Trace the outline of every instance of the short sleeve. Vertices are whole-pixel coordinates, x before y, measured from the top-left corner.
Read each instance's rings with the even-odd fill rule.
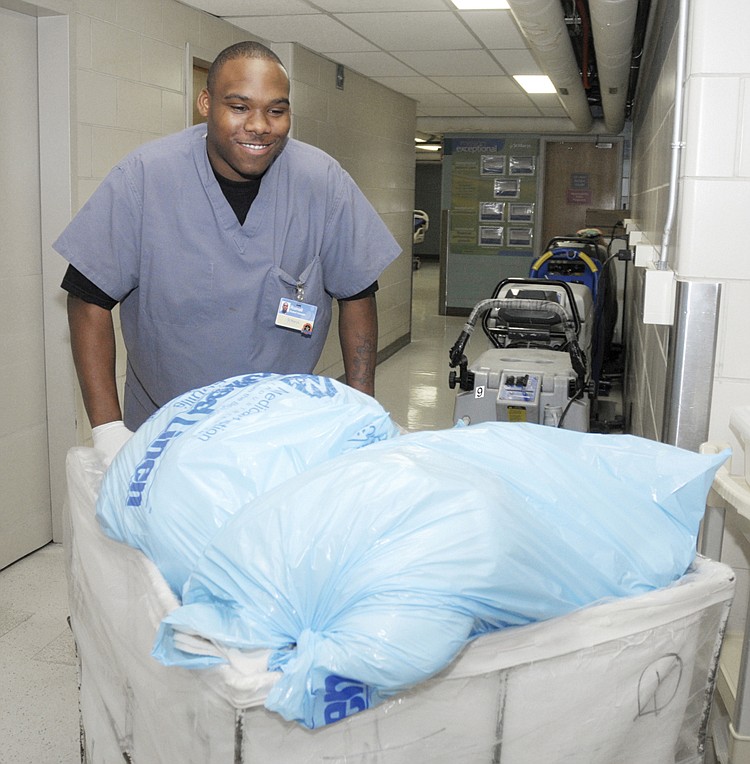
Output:
[[[332,209],[326,223],[322,253],[326,291],[337,299],[346,298],[361,292],[377,281],[385,268],[401,254],[401,249],[380,216],[350,176],[339,167],[338,192],[334,199]]]
[[[120,301],[138,285],[138,279],[141,245],[142,198],[132,172],[127,172],[123,166],[118,166],[108,175],[54,243],[52,247],[88,279],[114,300]]]

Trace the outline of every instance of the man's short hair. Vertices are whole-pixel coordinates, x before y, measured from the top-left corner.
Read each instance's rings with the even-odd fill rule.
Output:
[[[269,48],[261,43],[254,41],[243,41],[229,46],[219,53],[209,68],[207,78],[207,90],[211,92],[219,71],[226,62],[241,58],[254,58],[268,60],[272,61],[278,64],[286,71],[282,62],[278,56]]]

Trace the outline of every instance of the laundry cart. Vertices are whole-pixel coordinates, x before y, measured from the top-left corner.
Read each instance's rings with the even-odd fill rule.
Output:
[[[266,652],[228,653],[229,662],[216,668],[193,670],[164,666],[149,656],[159,622],[178,603],[156,568],[142,553],[103,536],[93,513],[103,470],[95,450],[77,447],[69,452],[65,537],[71,621],[80,663],[80,697],[83,760],[92,764],[129,761],[138,764],[300,764],[310,762],[360,764],[550,764],[572,761],[590,764],[698,764],[703,761],[703,748],[721,639],[733,593],[734,579],[730,567],[699,556],[687,574],[670,587],[589,607],[549,621],[499,631],[476,639],[441,674],[382,704],[312,731],[264,709],[263,700],[279,675],[265,670]]]
[[[718,713],[712,725],[712,732],[720,761],[724,764],[750,764],[750,620],[742,631],[733,629],[727,632],[721,655],[717,688],[721,703],[716,705]],[[701,551],[715,559],[721,559],[725,524],[728,520],[750,544],[750,405],[734,410],[730,417],[730,426],[739,441],[741,452],[735,455],[735,463],[741,471],[736,474],[726,464],[718,470],[708,497],[702,536]],[[700,448],[705,453],[716,453],[726,446],[708,442]],[[746,603],[738,603],[738,607],[750,609]]]

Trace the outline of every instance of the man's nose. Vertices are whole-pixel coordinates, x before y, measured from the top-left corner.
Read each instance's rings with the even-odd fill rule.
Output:
[[[264,133],[269,131],[269,122],[264,110],[260,109],[251,109],[247,113],[244,125],[245,132]]]

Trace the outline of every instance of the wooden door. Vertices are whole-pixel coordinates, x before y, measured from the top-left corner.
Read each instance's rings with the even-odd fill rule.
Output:
[[[586,210],[590,208],[615,209],[620,206],[621,158],[621,142],[603,143],[598,144],[593,141],[573,141],[545,142],[542,238],[538,248],[540,255],[552,237],[571,235],[585,226]]]

